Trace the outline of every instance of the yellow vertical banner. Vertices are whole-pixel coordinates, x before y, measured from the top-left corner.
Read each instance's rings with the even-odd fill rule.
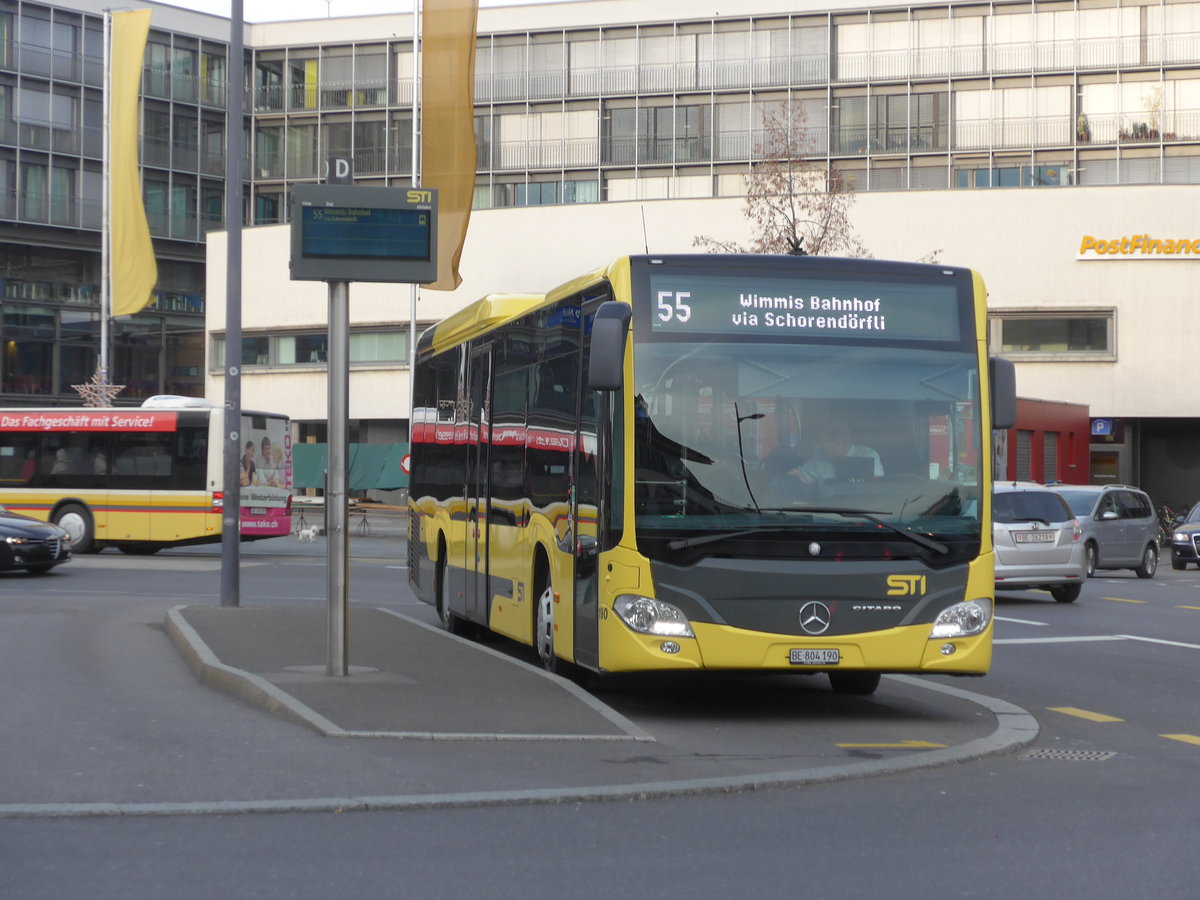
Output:
[[[421,57],[421,186],[438,189],[438,281],[425,287],[435,290],[454,290],[461,282],[459,264],[469,222],[475,182],[476,152],[474,129],[474,78],[476,33],[478,10],[478,0],[424,0]]]
[[[139,102],[145,48],[152,12],[147,9],[113,13],[110,54],[109,141],[109,214],[112,316],[131,315],[148,306],[157,278],[157,268],[144,206],[138,168]]]

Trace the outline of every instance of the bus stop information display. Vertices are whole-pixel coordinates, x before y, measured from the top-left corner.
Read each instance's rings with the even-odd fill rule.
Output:
[[[437,224],[436,191],[429,189],[401,189],[329,184],[298,185],[294,190],[290,264],[292,280],[363,281],[424,284],[437,280]]]
[[[667,274],[651,276],[651,319],[654,332],[807,337],[850,337],[881,340],[898,339],[957,341],[961,335],[957,291],[953,284],[764,276],[696,276]]]

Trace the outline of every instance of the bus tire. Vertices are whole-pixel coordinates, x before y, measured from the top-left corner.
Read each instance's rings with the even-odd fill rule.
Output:
[[[538,595],[535,610],[534,633],[534,646],[541,666],[547,671],[557,674],[564,674],[566,664],[556,655],[554,645],[554,593],[547,577],[544,587]]]
[[[869,695],[874,693],[880,683],[881,673],[859,670],[828,671],[831,688],[835,693],[847,695]]]
[[[470,637],[473,631],[471,624],[450,610],[450,591],[447,574],[447,565],[444,551],[440,553],[436,573],[436,595],[437,599],[436,608],[440,624],[450,634],[462,637]]]
[[[70,547],[72,553],[83,554],[91,552],[96,549],[94,537],[94,524],[89,511],[83,505],[75,503],[67,503],[58,509],[54,515],[53,522],[67,531]]]
[[[162,545],[154,543],[126,543],[118,544],[117,547],[121,552],[130,555],[153,555],[162,549]]]

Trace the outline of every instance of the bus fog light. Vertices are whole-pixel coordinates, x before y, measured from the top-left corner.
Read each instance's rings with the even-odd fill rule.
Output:
[[[940,648],[940,652],[945,656],[949,656],[955,654],[957,647],[953,644],[947,643]]]
[[[992,614],[992,602],[987,599],[977,599],[954,604],[937,615],[931,630],[930,639],[961,637],[976,635],[984,631],[990,623]]]
[[[635,632],[666,637],[695,637],[686,617],[679,608],[669,603],[651,598],[635,595],[622,595],[617,597],[613,605],[614,611],[622,621]]]
[[[666,654],[675,654],[679,652],[681,648],[677,642],[673,641],[665,641],[660,644],[660,650]]]

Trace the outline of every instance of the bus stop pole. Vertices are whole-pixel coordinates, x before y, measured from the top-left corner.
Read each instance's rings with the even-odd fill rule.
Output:
[[[220,602],[221,607],[240,607],[240,551],[241,463],[245,438],[241,433],[242,301],[242,251],[243,199],[242,166],[243,134],[240,126],[228,128],[225,197],[225,214],[227,234],[224,399],[224,426],[222,433],[224,448],[222,475],[223,504],[222,508]],[[230,60],[241,60],[243,55],[243,0],[232,0],[229,54]],[[228,122],[241,123],[243,115],[243,99],[241,91],[230,89],[228,99]]]
[[[349,363],[348,306],[349,282],[332,280],[328,285],[329,306],[327,362],[328,374],[328,422],[327,426],[328,468],[326,498],[328,634],[327,676],[344,676],[348,675],[348,585],[347,492]]]

